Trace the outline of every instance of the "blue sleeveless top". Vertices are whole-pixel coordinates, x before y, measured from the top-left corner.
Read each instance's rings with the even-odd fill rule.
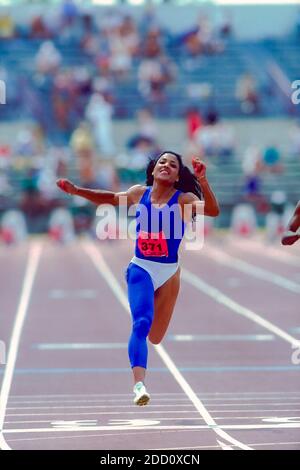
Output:
[[[162,263],[176,263],[178,260],[178,249],[184,234],[185,224],[181,215],[181,209],[178,200],[181,191],[177,190],[168,202],[161,207],[156,207],[151,202],[152,186],[147,188],[137,206],[136,215],[136,235],[135,256],[139,258]]]

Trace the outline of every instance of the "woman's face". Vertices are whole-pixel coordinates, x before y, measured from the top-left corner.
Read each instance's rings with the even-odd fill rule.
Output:
[[[179,170],[180,166],[177,157],[169,153],[165,153],[160,157],[155,166],[153,171],[153,175],[154,179],[166,184],[174,185],[179,179]]]

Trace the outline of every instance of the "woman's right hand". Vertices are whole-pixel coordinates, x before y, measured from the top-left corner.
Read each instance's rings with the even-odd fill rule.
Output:
[[[78,187],[72,183],[72,182],[67,179],[58,179],[56,182],[57,186],[62,190],[67,193],[71,195],[77,194],[78,190]]]

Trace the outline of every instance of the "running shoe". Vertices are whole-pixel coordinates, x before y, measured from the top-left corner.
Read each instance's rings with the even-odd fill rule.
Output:
[[[134,404],[139,406],[143,406],[147,405],[150,399],[150,395],[148,394],[144,384],[143,382],[137,382],[135,385],[133,390],[135,395],[134,398]]]

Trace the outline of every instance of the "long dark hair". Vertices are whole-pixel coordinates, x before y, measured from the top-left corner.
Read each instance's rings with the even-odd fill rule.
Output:
[[[178,161],[179,165],[179,181],[174,184],[175,188],[180,190],[183,192],[191,192],[195,194],[202,201],[202,193],[200,185],[197,179],[194,174],[190,171],[188,167],[184,165],[182,160],[182,156],[172,151],[163,151],[159,156],[155,158],[150,160],[146,169],[146,186],[152,186],[154,179],[152,173],[157,162],[164,154],[168,153],[176,157]]]

